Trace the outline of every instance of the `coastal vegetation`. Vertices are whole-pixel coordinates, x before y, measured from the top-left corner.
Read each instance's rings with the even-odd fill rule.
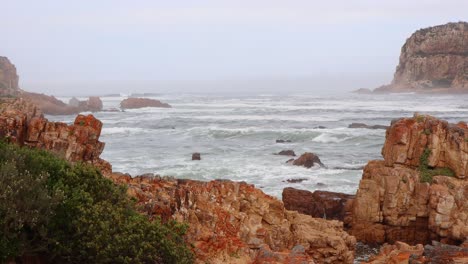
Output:
[[[420,157],[420,164],[419,168],[420,176],[420,181],[423,182],[431,183],[433,178],[433,176],[442,175],[440,176],[445,176],[454,177],[455,175],[454,171],[449,168],[445,167],[441,168],[432,168],[428,165],[429,163],[428,159],[431,154],[431,150],[429,148],[425,148],[424,151]]]
[[[127,196],[125,188],[117,185],[102,176],[100,172],[93,167],[79,163],[73,165],[47,152],[0,142],[0,226],[0,263],[12,260],[20,261],[26,257],[35,257],[49,263],[193,263],[193,255],[189,246],[185,243],[184,236],[187,226],[176,222],[163,223],[158,219],[151,221],[137,212],[134,201]]]

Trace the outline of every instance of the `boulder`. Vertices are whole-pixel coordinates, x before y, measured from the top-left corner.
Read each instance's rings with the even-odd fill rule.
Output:
[[[283,189],[282,196],[282,200],[286,209],[288,210],[292,210],[318,218],[330,219],[344,221],[345,216],[350,213],[349,204],[355,195],[351,195],[340,193],[324,191],[318,191],[312,192],[305,190],[301,190],[289,187]]]
[[[192,156],[192,160],[201,160],[201,154],[199,153],[193,153]]]
[[[317,155],[313,153],[307,152],[303,154],[299,157],[299,158],[293,161],[293,165],[299,166],[303,166],[307,168],[310,168],[316,165],[322,166],[323,167],[324,166]]]
[[[128,98],[123,100],[120,104],[121,108],[124,109],[132,109],[148,107],[150,107],[171,108],[170,104],[159,102],[161,101],[153,99],[145,98]]]
[[[87,102],[87,111],[95,112],[102,111],[103,107],[103,104],[100,98],[95,96],[90,96]]]
[[[292,150],[283,150],[277,153],[277,155],[293,156],[296,156],[295,152]]]

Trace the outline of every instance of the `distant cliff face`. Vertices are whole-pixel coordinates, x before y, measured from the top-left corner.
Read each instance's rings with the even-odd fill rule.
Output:
[[[4,95],[8,95],[15,94],[18,92],[18,82],[19,78],[16,72],[16,70],[15,66],[11,63],[7,57],[4,57],[0,56],[0,96]]]
[[[399,64],[394,75],[394,78],[391,84],[377,90],[404,91],[412,90],[419,91],[435,90],[439,91],[456,92],[468,91],[468,23],[464,22],[458,22],[422,29],[415,32],[406,42],[402,47]]]

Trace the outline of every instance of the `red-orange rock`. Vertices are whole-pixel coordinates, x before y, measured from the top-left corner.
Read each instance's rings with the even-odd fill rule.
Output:
[[[188,239],[195,247],[195,251],[198,261],[215,263],[292,263],[296,260],[313,260],[319,263],[352,263],[355,239],[343,231],[343,224],[339,222],[313,218],[309,216],[286,210],[282,202],[265,194],[260,190],[251,185],[241,182],[234,182],[223,180],[205,182],[145,176],[132,178],[128,175],[114,174],[110,178],[128,186],[128,193],[138,199],[139,203],[149,216],[161,216],[165,219],[172,219],[189,223]]]
[[[69,125],[59,122],[49,122],[42,114],[33,103],[24,99],[12,99],[7,103],[0,107],[0,136],[20,145],[25,145],[51,151],[72,162],[81,161],[97,165],[103,167],[103,172],[110,173],[111,171],[110,164],[104,161],[99,157],[103,150],[104,144],[99,139],[102,127],[102,123],[91,115],[86,116],[78,115],[73,125]]]
[[[151,107],[171,108],[170,104],[159,102],[161,101],[153,99],[145,98],[128,98],[123,100],[120,104],[121,108],[126,109],[131,109],[149,107]]]
[[[318,191],[312,192],[288,187],[283,189],[282,196],[282,200],[287,210],[293,210],[305,214],[310,215],[313,217],[338,220],[343,221],[347,212],[346,209],[347,202],[355,197],[351,195],[341,193],[322,191]]]

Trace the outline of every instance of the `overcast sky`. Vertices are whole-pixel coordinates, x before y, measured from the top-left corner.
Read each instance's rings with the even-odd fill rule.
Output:
[[[61,0],[24,1],[19,0],[1,0],[2,16],[0,55],[7,56],[17,66],[22,87],[30,90],[56,92],[67,88],[66,83],[102,83],[109,81],[120,83],[163,81],[175,80],[186,84],[193,80],[304,80],[318,83],[322,89],[373,87],[390,81],[397,63],[401,46],[409,35],[419,28],[463,20],[468,20],[468,1],[397,0],[387,1],[363,0],[359,1],[343,0],[312,1],[239,0],[190,1],[170,0],[159,1],[155,0],[138,1],[98,0],[65,1]]]

